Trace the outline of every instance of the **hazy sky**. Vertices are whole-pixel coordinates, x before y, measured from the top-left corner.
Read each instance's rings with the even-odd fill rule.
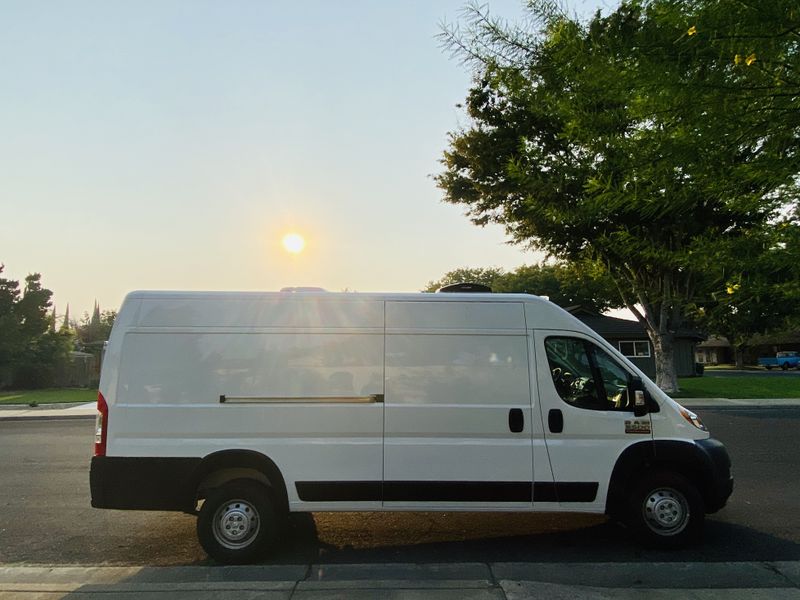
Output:
[[[464,1],[237,1],[41,2],[21,0],[0,5],[0,261],[7,266],[4,276],[22,279],[28,272],[41,272],[45,285],[54,291],[59,314],[69,302],[73,317],[90,309],[96,298],[103,308],[117,308],[125,293],[134,289],[206,289],[275,290],[285,286],[320,286],[330,290],[413,291],[457,266],[497,266],[510,268],[542,258],[506,244],[501,227],[475,228],[456,206],[445,205],[430,176],[437,172],[447,133],[467,121],[455,105],[465,98],[470,79],[464,67],[441,50],[435,36],[442,20],[455,21]],[[289,230],[303,235],[308,243],[303,253],[290,256],[279,243]],[[520,1],[489,1],[493,13],[514,19],[521,13]],[[598,2],[577,2],[569,5],[583,13]]]

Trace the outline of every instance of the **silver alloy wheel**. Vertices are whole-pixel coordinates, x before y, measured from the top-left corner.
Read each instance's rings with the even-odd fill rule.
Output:
[[[213,519],[213,536],[219,544],[228,549],[237,550],[247,547],[256,537],[260,529],[260,519],[256,508],[249,502],[239,499],[224,502],[217,510]]]
[[[644,521],[653,532],[662,536],[671,536],[676,535],[683,531],[689,523],[690,513],[688,501],[683,494],[672,488],[658,488],[651,491],[645,498],[642,508]]]

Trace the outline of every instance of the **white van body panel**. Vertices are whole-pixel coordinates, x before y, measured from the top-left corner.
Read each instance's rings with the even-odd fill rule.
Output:
[[[346,298],[336,302],[323,297],[312,303],[272,296],[265,299],[250,295],[231,297],[213,294],[139,299],[138,317],[123,336],[116,377],[104,388],[111,411],[108,456],[201,457],[226,449],[249,449],[269,456],[286,476],[290,505],[297,505],[296,481],[382,479],[383,403],[369,402],[370,396],[383,395],[383,302]],[[374,509],[381,503],[364,501],[353,508]],[[264,402],[239,403],[237,399],[259,399]],[[221,395],[231,400],[221,404]]]
[[[454,302],[442,303],[389,301],[386,305],[386,371],[384,477],[387,482],[494,482],[501,484],[521,483],[530,486],[533,469],[530,427],[531,415],[527,337],[522,303]],[[399,499],[384,502],[390,508],[449,509],[491,507],[491,502],[432,500],[428,502]],[[512,408],[521,411],[525,426],[518,432],[509,431],[509,412]],[[502,507],[508,510],[531,509],[531,498],[505,502]]]

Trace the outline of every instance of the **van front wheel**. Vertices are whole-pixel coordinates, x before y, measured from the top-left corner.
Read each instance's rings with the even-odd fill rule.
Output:
[[[704,509],[702,497],[696,487],[680,474],[669,472],[658,472],[646,476],[635,485],[630,497],[629,514],[630,525],[637,535],[646,545],[666,549],[680,548],[698,539],[702,531],[704,519]]]
[[[276,513],[270,500],[267,489],[259,483],[253,481],[240,479],[228,483],[209,492],[204,501],[197,520],[197,534],[201,545],[207,554],[219,562],[227,564],[239,564],[252,562],[259,558],[277,542],[277,526]]]

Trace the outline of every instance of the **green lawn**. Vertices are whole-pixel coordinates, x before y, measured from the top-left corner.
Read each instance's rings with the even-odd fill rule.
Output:
[[[713,377],[679,378],[680,393],[670,395],[675,398],[698,398],[707,397],[745,399],[772,398],[800,398],[800,377],[786,376],[743,376],[739,377]]]
[[[0,404],[6,405],[11,404],[16,404],[29,405],[33,403],[38,404],[64,403],[81,402],[92,402],[97,400],[97,389],[83,389],[63,388],[61,389],[24,390],[16,391],[0,391]]]

